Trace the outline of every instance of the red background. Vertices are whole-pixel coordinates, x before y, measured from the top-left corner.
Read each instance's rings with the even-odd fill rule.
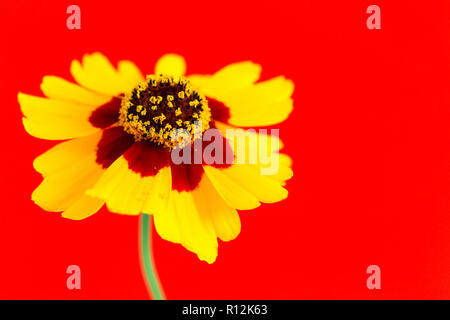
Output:
[[[163,53],[174,52],[186,56],[189,73],[210,73],[229,63],[249,59],[262,64],[264,79],[283,74],[295,81],[295,109],[288,121],[278,127],[288,153],[294,158],[294,176],[287,186],[291,194],[286,201],[241,214],[242,232],[235,241],[220,244],[218,260],[212,266],[202,262],[180,246],[162,240],[154,234],[157,266],[168,298],[278,299],[345,298],[450,298],[450,25],[448,1],[433,1],[433,5],[422,1],[251,1],[75,1],[14,1],[0,3],[1,138],[0,298],[123,299],[148,299],[140,270],[138,250],[138,218],[112,214],[104,210],[84,221],[78,222],[62,219],[58,214],[45,212],[31,202],[30,195],[42,178],[32,168],[33,159],[53,144],[28,136],[23,129],[16,96],[18,91],[37,94],[42,76],[52,74],[69,78],[69,62],[87,52],[102,51],[115,63],[122,58],[137,62],[143,72],[151,73],[155,62]],[[72,264],[81,266],[82,290],[66,289],[66,267]],[[66,29],[66,6],[76,3],[81,7],[81,30]],[[368,30],[366,9],[371,3],[381,6],[382,30]],[[366,268],[373,263],[381,267],[381,290],[368,290]]]

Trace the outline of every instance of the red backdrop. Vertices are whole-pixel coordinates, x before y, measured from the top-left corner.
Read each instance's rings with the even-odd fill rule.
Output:
[[[17,91],[38,94],[42,75],[53,74],[69,78],[69,62],[87,52],[101,51],[114,61],[129,59],[137,63],[145,73],[151,73],[155,62],[163,53],[174,52],[186,57],[190,74],[212,72],[229,63],[249,59],[262,64],[264,79],[283,74],[295,81],[295,109],[288,121],[279,126],[286,150],[294,159],[294,178],[287,184],[290,194],[286,201],[241,213],[242,232],[235,241],[220,244],[217,262],[209,266],[180,246],[162,240],[154,234],[157,266],[168,298],[302,299],[307,298],[450,298],[450,4],[446,1],[349,1],[140,1],[28,1],[14,0],[0,3],[1,138],[0,177],[0,298],[123,299],[148,299],[139,266],[138,243],[138,218],[113,214],[103,210],[85,221],[75,222],[42,210],[31,201],[30,195],[42,178],[32,168],[33,159],[53,144],[27,136],[22,126]],[[81,266],[82,290],[66,289],[66,267],[72,264]],[[67,30],[66,25],[66,7],[77,3],[81,9],[81,30]],[[381,8],[382,30],[368,30],[366,8],[375,3]],[[368,290],[366,269],[371,263],[381,267],[381,290]]]

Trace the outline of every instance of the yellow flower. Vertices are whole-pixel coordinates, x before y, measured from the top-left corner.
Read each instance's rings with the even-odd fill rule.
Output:
[[[138,68],[131,61],[120,61],[116,69],[101,53],[85,54],[81,62],[73,60],[70,70],[76,84],[55,76],[44,76],[41,86],[45,98],[19,93],[18,98],[24,116],[23,123],[27,132],[34,137],[51,140],[65,140],[35,159],[34,168],[43,175],[43,181],[32,194],[33,201],[47,211],[62,212],[63,217],[76,220],[81,220],[95,213],[105,204],[111,212],[132,215],[143,213],[153,215],[156,230],[162,238],[180,244],[198,255],[199,259],[212,263],[217,258],[218,238],[226,242],[236,238],[242,228],[237,210],[249,210],[257,207],[262,203],[272,203],[286,199],[285,181],[292,176],[291,161],[287,155],[279,154],[279,168],[275,174],[263,175],[261,170],[272,165],[259,159],[255,163],[211,164],[205,162],[175,165],[172,160],[171,152],[182,147],[192,147],[194,141],[209,128],[216,128],[225,137],[227,129],[273,125],[286,119],[292,110],[293,82],[281,76],[257,83],[262,67],[249,61],[228,65],[212,75],[185,75],[186,66],[183,57],[173,54],[164,55],[156,64],[155,73],[144,78]],[[259,152],[264,144],[278,137],[253,132],[238,131],[237,135],[255,138],[256,143],[246,145],[244,151]],[[235,142],[225,139],[223,150],[230,151],[235,160],[238,146]],[[188,134],[182,139],[173,139],[174,129],[183,129]],[[279,147],[267,148],[267,156],[278,155]],[[202,129],[196,130],[195,121],[202,121]]]

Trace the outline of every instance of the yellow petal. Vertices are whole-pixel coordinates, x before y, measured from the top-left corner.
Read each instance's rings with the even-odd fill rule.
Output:
[[[64,140],[87,135],[94,133],[96,130],[81,127],[81,128],[71,124],[70,126],[64,123],[56,123],[52,124],[44,123],[33,122],[25,118],[22,119],[25,130],[31,135],[37,138],[51,140]]]
[[[150,194],[144,204],[142,212],[149,214],[153,214],[161,211],[165,209],[168,204],[168,199],[171,188],[171,171],[170,167],[166,167],[161,169],[155,177]]]
[[[79,154],[77,152],[79,144],[69,141],[55,147],[37,159],[35,164],[44,174],[44,180],[34,191],[32,195],[32,200],[45,210],[50,211],[63,211],[68,209],[82,198],[86,190],[92,186],[102,174],[103,170],[96,162],[96,156],[95,149],[87,149]],[[74,155],[73,158],[63,160],[63,164],[56,164],[56,162],[64,155]],[[58,167],[54,169],[50,168],[53,163]],[[85,142],[85,146],[88,147],[89,143]]]
[[[99,130],[92,126],[88,120],[95,107],[77,103],[56,100],[38,97],[21,93],[18,93],[18,99],[21,110],[25,117],[22,121],[27,132],[32,135],[39,138],[53,140],[61,140],[74,138],[89,135]]]
[[[207,85],[210,80],[212,76],[213,75],[203,75],[196,74],[187,76],[186,77],[190,82],[194,90],[201,91],[203,92],[202,89],[203,88]]]
[[[259,79],[261,71],[261,66],[250,61],[243,61],[245,62],[233,63],[223,68],[211,76],[207,76],[191,75],[189,78],[200,91],[207,96],[218,99],[227,92],[251,86],[253,84]]]
[[[92,135],[67,141],[58,144],[36,158],[33,163],[34,169],[45,177],[59,171],[63,171],[74,164],[81,162],[87,157],[91,157],[95,152],[102,135],[100,131]]]
[[[70,69],[72,75],[79,84],[94,91],[114,96],[116,96],[121,93],[125,93],[128,88],[127,81],[123,79],[110,62],[105,56],[98,52],[84,55],[81,63],[77,60],[73,60]]]
[[[249,113],[242,113],[235,110],[240,110],[236,106],[230,107],[230,118],[228,121],[231,125],[248,127],[257,126],[269,126],[280,123],[286,120],[289,116],[293,109],[293,99],[287,99],[285,101],[268,106],[259,106],[261,107],[254,106],[255,108],[253,114]]]
[[[240,88],[244,88],[252,85],[259,79],[261,71],[261,66],[250,61],[240,62],[231,64],[223,68],[214,74],[211,78],[205,90],[209,92],[220,93],[229,92]]]
[[[170,192],[169,203],[165,210],[154,214],[155,227],[159,235],[164,239],[173,242],[182,244],[187,249],[197,254],[199,259],[213,264],[217,256],[217,250],[218,246],[216,234],[212,222],[208,216],[208,212],[202,212],[194,200],[192,192],[179,192],[174,190]]]
[[[151,193],[156,191],[154,186],[156,179],[160,177],[158,175],[154,177],[147,177],[141,178],[135,186],[131,193],[132,196],[129,197],[127,202],[125,206],[127,211],[131,214],[138,214],[144,212],[143,209],[146,202],[150,196]]]
[[[292,163],[292,159],[285,154],[279,153],[279,150],[283,148],[283,144],[279,137],[270,134],[270,130],[265,133],[254,130],[245,130],[227,125],[220,122],[216,122],[216,126],[221,132],[223,136],[227,138],[235,156],[235,163],[240,160],[244,160],[244,163],[265,174],[267,177],[279,182],[281,185],[285,185],[285,181],[291,178],[293,174],[291,169]]]
[[[175,54],[164,54],[157,62],[155,68],[155,74],[160,74],[176,76],[183,76],[186,71],[186,64],[184,59],[182,56]]]
[[[288,179],[289,180],[293,176],[293,172],[291,168],[292,166],[292,160],[288,155],[281,153],[279,155],[279,168],[278,170],[275,174],[271,175],[267,175],[267,177],[279,182],[283,187]],[[270,165],[263,166],[261,166],[266,168],[271,165],[269,164]]]
[[[98,211],[103,206],[104,202],[103,200],[84,195],[70,207],[62,213],[62,217],[74,220],[81,220],[86,218],[92,215]]]
[[[41,85],[41,89],[46,96],[53,99],[65,101],[72,102],[94,106],[99,106],[111,100],[111,96],[93,92],[82,87],[78,85],[56,76],[44,76]]]
[[[228,105],[232,106],[240,104],[242,108],[242,113],[250,112],[254,111],[254,106],[263,106],[275,104],[284,101],[292,96],[294,89],[294,83],[289,79],[282,76],[280,76],[264,81],[260,82],[250,86],[233,90],[223,94],[221,97]]]
[[[216,234],[222,241],[229,241],[235,239],[240,232],[241,228],[240,218],[236,210],[225,203],[214,187],[207,176],[203,176],[198,188],[193,191],[193,194],[195,201],[199,206],[199,210],[208,214],[208,218],[212,221]]]
[[[125,163],[124,169],[127,171],[120,181],[116,186],[109,197],[106,200],[106,204],[108,208],[111,212],[123,214],[136,215],[140,213],[140,211],[134,211],[133,213],[127,205],[131,198],[137,196],[133,192],[140,182],[141,178],[139,174],[133,172],[127,168],[127,163]],[[122,158],[117,161],[127,161]]]
[[[219,169],[209,166],[204,166],[204,170],[206,174],[217,191],[227,204],[236,209],[243,210],[249,210],[258,207],[260,203],[257,198],[238,184],[225,174]]]
[[[162,168],[155,176],[141,177],[141,175],[129,169],[127,160],[121,156],[108,168],[94,186],[87,191],[87,194],[94,197],[104,199],[109,210],[116,213],[132,215],[136,215],[142,212],[149,213],[153,213],[154,208],[165,206],[165,199],[170,186],[170,175],[167,174],[168,168]]]
[[[114,191],[116,186],[120,183],[122,179],[126,174],[128,169],[126,164],[124,165],[125,160],[121,156],[106,169],[102,176],[98,180],[85,194],[105,200],[109,198]]]
[[[43,209],[47,211],[58,212],[66,210],[82,196],[85,190],[89,188],[101,175],[101,170],[92,165],[90,166],[86,163],[82,163],[73,168],[71,168],[48,177],[35,189],[32,195],[32,200]]]
[[[261,70],[260,66],[249,61],[229,65],[219,71],[213,75],[192,75],[188,77],[195,88],[208,97],[216,99],[225,104],[230,110],[230,118],[228,122],[233,125],[246,127],[257,126],[266,126],[276,124],[286,120],[293,109],[293,102],[291,98],[294,89],[294,85],[292,81],[282,76],[276,77],[263,82],[255,83],[259,78]]]
[[[243,164],[236,164],[220,170],[221,173],[232,181],[231,186],[238,186],[244,189],[255,197],[260,201],[266,203],[272,203],[280,201],[287,198],[288,192],[276,181],[265,175],[262,175],[260,170],[259,170],[254,166]]]
[[[126,86],[124,88],[125,92],[131,91],[138,83],[144,80],[144,78],[140,70],[139,69],[133,62],[125,60],[123,60],[118,62],[118,73],[120,77],[124,80]]]
[[[154,219],[155,228],[158,233],[163,239],[176,243],[180,244],[182,240],[179,228],[181,227],[176,214],[175,209],[174,200],[174,195],[169,188],[164,198],[165,201],[156,210],[152,208],[152,212]],[[143,212],[149,212],[148,209]]]
[[[293,109],[293,101],[291,98],[294,89],[294,85],[292,81],[281,76],[264,81],[251,86],[223,93],[217,98],[230,108],[230,116],[229,123],[238,126],[267,126],[285,121]]]

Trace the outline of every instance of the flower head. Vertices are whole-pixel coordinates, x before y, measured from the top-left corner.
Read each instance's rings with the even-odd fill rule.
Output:
[[[44,76],[41,87],[46,98],[19,93],[18,98],[24,116],[23,123],[27,132],[34,137],[51,140],[65,140],[35,159],[34,168],[43,175],[43,181],[33,193],[32,198],[39,206],[48,211],[61,212],[63,217],[76,220],[81,220],[95,213],[105,204],[111,212],[130,215],[153,214],[156,230],[162,238],[182,245],[210,264],[217,258],[218,238],[224,241],[232,240],[239,234],[241,227],[237,210],[255,209],[261,202],[272,203],[286,199],[285,181],[292,176],[291,159],[278,151],[281,147],[278,137],[254,131],[235,130],[241,127],[258,127],[276,124],[286,119],[292,110],[293,83],[281,76],[257,83],[261,70],[259,65],[249,62],[231,64],[211,75],[185,75],[186,66],[183,58],[173,54],[165,55],[157,62],[154,73],[144,78],[139,69],[130,61],[120,61],[116,69],[101,53],[85,54],[81,62],[74,60],[70,68],[76,84],[55,76]],[[237,161],[240,151],[257,155],[256,161]],[[224,153],[229,161],[211,161],[200,156],[207,153],[214,157]],[[268,175],[261,173],[273,164],[274,159],[279,162],[276,171]],[[233,137],[247,139],[252,142],[243,145],[226,134],[233,129]],[[181,163],[174,161],[174,153],[183,154],[185,161]]]

